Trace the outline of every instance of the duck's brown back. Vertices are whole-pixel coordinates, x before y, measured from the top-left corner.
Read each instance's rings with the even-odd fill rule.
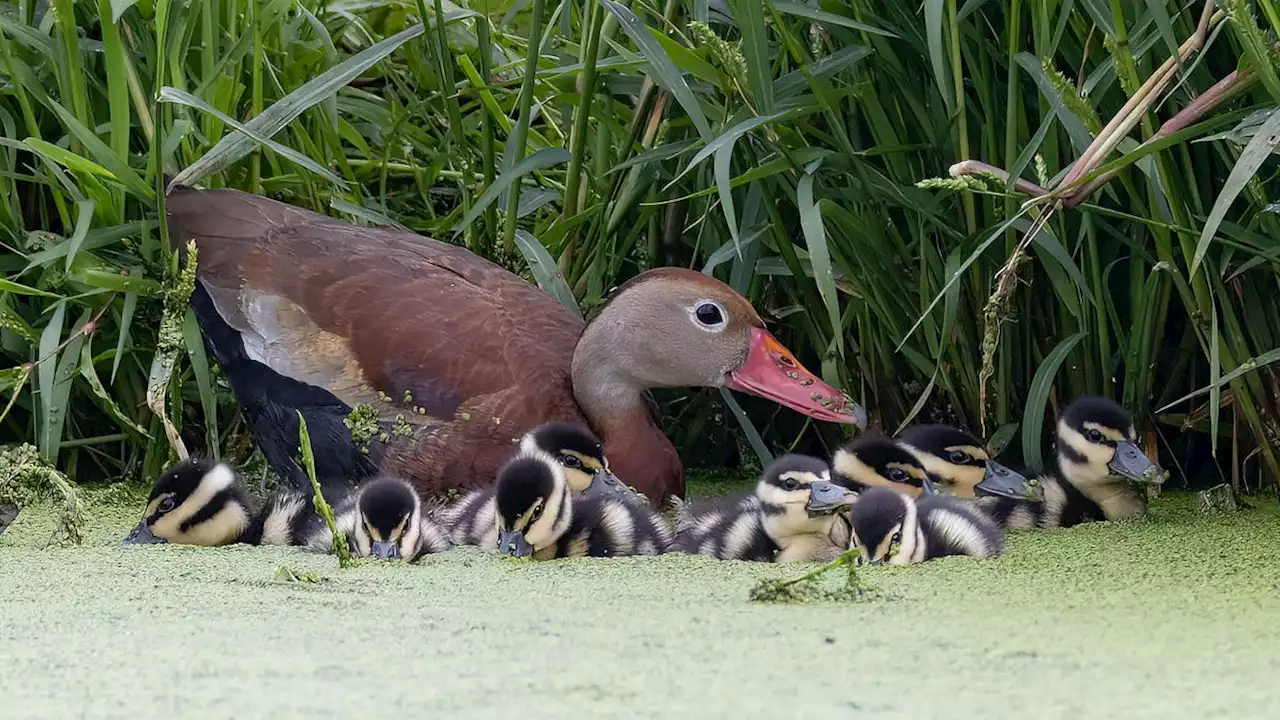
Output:
[[[581,318],[539,288],[463,248],[394,229],[361,227],[272,200],[232,190],[203,191],[178,189],[166,199],[172,243],[183,246],[193,238],[198,248],[198,277],[220,319],[237,332],[249,359],[308,386],[323,388],[348,406],[373,405],[384,421],[415,430],[411,443],[391,432],[386,444],[376,436],[370,443],[371,455],[383,471],[405,475],[426,492],[488,484],[512,452],[522,432],[541,422],[556,419],[584,421],[573,395],[569,371],[575,346],[584,324]]]

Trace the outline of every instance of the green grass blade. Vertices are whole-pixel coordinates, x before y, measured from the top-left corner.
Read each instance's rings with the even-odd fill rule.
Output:
[[[741,50],[747,65],[747,74],[756,108],[759,112],[767,114],[774,112],[773,74],[763,0],[731,0],[730,4],[741,36]]]
[[[406,29],[371,46],[315,77],[271,105],[244,125],[264,137],[272,137],[307,109],[323,101],[370,68],[425,31],[425,25],[419,24]],[[252,137],[238,131],[224,137],[199,160],[178,173],[170,185],[191,185],[212,174],[223,171],[255,149],[258,144]]]
[[[810,167],[800,180],[797,189],[797,208],[799,212],[801,226],[812,265],[815,281],[827,313],[836,347],[840,356],[844,357],[844,340],[836,291],[834,272],[820,205],[814,198],[814,189],[817,167]]]
[[[480,217],[488,206],[494,202],[509,188],[527,174],[569,162],[571,155],[565,148],[553,147],[538,151],[528,156],[500,175],[495,180],[475,202],[468,213],[451,228],[453,232],[460,232]],[[518,185],[513,192],[519,192]],[[514,223],[514,217],[509,220]]]
[[[524,230],[517,230],[515,238],[517,247],[523,255],[539,287],[580,316],[583,314],[576,300],[556,262],[537,238]]]
[[[762,465],[767,466],[773,462],[774,458],[752,420],[741,407],[730,391],[723,387],[719,387],[719,393],[739,424]]]
[[[1089,333],[1081,332],[1062,340],[1046,357],[1037,370],[1028,390],[1022,422],[1022,443],[1024,463],[1033,471],[1037,471],[1045,467],[1042,456],[1043,427],[1044,417],[1049,395],[1060,367],[1074,349]]]
[[[819,24],[828,24],[841,26],[858,31],[890,38],[899,38],[899,34],[870,25],[856,21],[841,15],[816,9],[812,6],[790,1],[781,1],[779,2],[772,2],[772,6],[781,13],[805,18],[814,21]]]
[[[1195,275],[1229,207],[1280,142],[1280,110],[1274,112],[1248,144],[1233,167],[1207,218],[1196,247],[1188,275]]]
[[[65,262],[65,270],[69,272],[76,255],[84,241],[93,218],[95,204],[94,200],[81,200],[76,202],[77,212],[76,224],[72,235],[69,239],[69,245]]]
[[[689,116],[703,140],[709,142],[712,135],[712,130],[699,103],[673,61],[648,31],[643,22],[627,7],[611,0],[599,0],[603,5],[618,21],[620,26],[640,51],[650,67],[654,81],[669,91]]]

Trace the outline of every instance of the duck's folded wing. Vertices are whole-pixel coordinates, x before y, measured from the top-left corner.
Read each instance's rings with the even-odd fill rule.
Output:
[[[239,334],[246,356],[284,376],[325,389],[350,406],[360,403],[379,405],[380,396],[413,409],[409,416],[448,418],[468,399],[536,383],[565,383],[582,320],[544,291],[462,248],[398,230],[362,227],[269,199],[232,190],[205,191],[178,189],[166,199],[172,242],[182,249],[193,238],[197,247],[197,278],[220,319]]]

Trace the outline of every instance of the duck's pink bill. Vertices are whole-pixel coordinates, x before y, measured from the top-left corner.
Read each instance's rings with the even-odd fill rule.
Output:
[[[746,361],[727,376],[725,384],[728,388],[766,398],[819,420],[854,424],[864,429],[867,421],[866,410],[856,403],[849,402],[843,393],[830,386],[802,366],[792,353],[767,331],[761,328],[753,328],[750,349]]]

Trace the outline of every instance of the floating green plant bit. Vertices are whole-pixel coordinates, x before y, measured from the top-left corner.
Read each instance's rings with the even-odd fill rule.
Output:
[[[279,582],[312,583],[318,583],[327,580],[322,576],[313,572],[299,573],[291,568],[282,564],[277,569],[273,579]]]
[[[332,509],[323,496],[315,471],[313,452],[305,419],[298,411],[300,448],[302,463],[313,488],[313,503],[316,510],[325,521],[330,530],[332,538],[332,550],[338,558],[340,569],[353,565],[346,535],[338,532]]]
[[[353,442],[360,447],[362,452],[367,453],[369,443],[373,436],[380,431],[378,410],[371,405],[367,404],[357,404],[348,415],[344,418],[343,423],[348,429]]]
[[[27,443],[0,449],[0,505],[14,505],[20,510],[41,501],[61,501],[61,511],[48,545],[82,544],[84,519],[82,506],[77,488],[66,476],[42,460],[36,447]]]
[[[860,552],[856,549],[849,549],[834,560],[792,579],[774,578],[761,580],[750,591],[749,600],[754,602],[799,603],[818,601],[859,602],[871,600],[881,596],[878,588],[862,580],[857,571],[856,562]],[[839,568],[846,568],[844,583],[836,588],[820,583],[821,577]]]

